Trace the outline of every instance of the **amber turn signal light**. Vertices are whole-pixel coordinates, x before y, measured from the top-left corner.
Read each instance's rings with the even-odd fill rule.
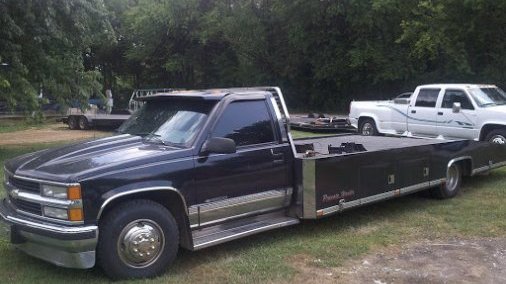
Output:
[[[82,208],[72,208],[68,210],[68,215],[69,221],[83,221],[83,212]]]
[[[79,185],[75,186],[72,186],[68,187],[67,194],[67,198],[70,200],[78,200],[82,198],[81,191],[81,189]]]

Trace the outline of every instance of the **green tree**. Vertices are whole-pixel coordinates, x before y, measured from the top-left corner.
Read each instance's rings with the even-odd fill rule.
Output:
[[[113,40],[113,31],[107,18],[104,3],[100,0],[76,0],[72,1],[56,0],[39,1],[33,0],[0,0],[0,57],[6,67],[1,70],[0,99],[7,100],[12,107],[20,106],[28,110],[35,109],[38,103],[36,96],[41,92],[61,103],[68,103],[72,100],[83,100],[95,93],[101,92],[101,77],[100,70],[91,65],[86,67],[86,62],[92,55],[90,51],[92,46]]]

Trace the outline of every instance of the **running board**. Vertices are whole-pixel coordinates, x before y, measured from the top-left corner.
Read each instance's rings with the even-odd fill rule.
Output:
[[[278,212],[260,215],[239,220],[202,229],[192,231],[194,245],[193,250],[197,250],[244,237],[258,233],[283,227],[297,224],[300,222],[298,218],[289,217],[285,216],[285,211]]]

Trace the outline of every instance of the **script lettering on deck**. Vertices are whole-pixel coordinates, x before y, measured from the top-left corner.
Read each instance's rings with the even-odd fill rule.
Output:
[[[325,203],[341,200],[339,199],[345,199],[349,197],[351,197],[356,194],[355,193],[354,190],[350,190],[348,191],[342,191],[339,193],[328,195],[329,194],[324,194],[322,198],[322,201]]]

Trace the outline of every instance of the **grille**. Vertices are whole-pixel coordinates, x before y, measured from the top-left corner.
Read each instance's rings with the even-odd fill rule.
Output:
[[[10,198],[11,203],[19,210],[38,215],[42,215],[42,207],[40,204],[23,200],[18,199]]]
[[[23,191],[31,192],[36,193],[40,193],[40,188],[39,183],[25,180],[17,178],[10,176],[9,179],[9,183],[14,187]]]

